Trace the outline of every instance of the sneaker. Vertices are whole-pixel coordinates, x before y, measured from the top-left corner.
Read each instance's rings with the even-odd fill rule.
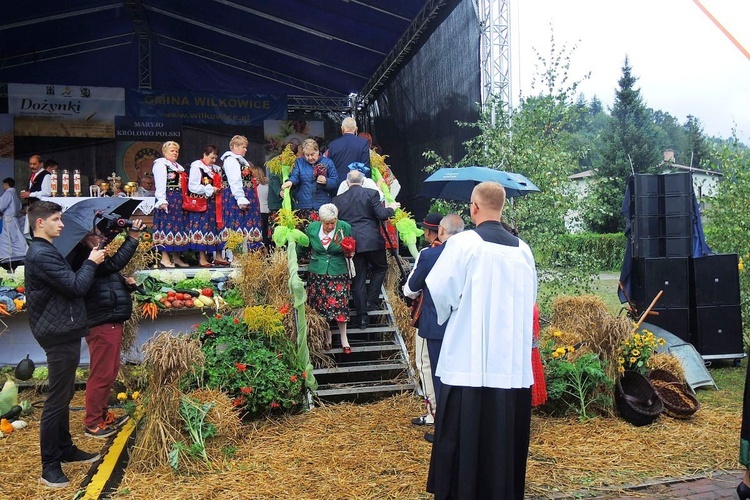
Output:
[[[103,424],[114,427],[119,428],[123,426],[130,418],[129,414],[124,414],[116,418],[114,412],[108,411],[104,420]]]
[[[63,488],[69,486],[70,482],[67,476],[62,472],[60,462],[44,465],[43,466],[43,472],[39,482],[51,488]]]
[[[432,443],[434,442],[434,434],[432,433],[425,433],[424,436],[424,438],[427,442]]]
[[[414,425],[422,426],[427,425],[434,425],[434,420],[432,416],[428,414],[427,414],[411,419],[411,423]]]
[[[114,427],[110,427],[104,424],[105,423],[100,423],[96,428],[92,430],[86,427],[85,434],[86,436],[95,438],[100,439],[105,439],[117,433],[118,429]]]
[[[64,456],[61,461],[63,463],[92,463],[97,461],[101,457],[99,453],[89,453],[81,450],[74,446],[71,451]]]

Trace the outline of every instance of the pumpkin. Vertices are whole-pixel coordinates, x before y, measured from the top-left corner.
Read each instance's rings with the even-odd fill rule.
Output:
[[[15,430],[11,423],[6,419],[2,419],[1,421],[0,419],[0,432],[1,432],[7,435],[12,433]]]
[[[15,369],[15,378],[22,381],[26,381],[32,378],[35,367],[34,361],[30,359],[29,354],[27,354],[26,358],[19,362]]]

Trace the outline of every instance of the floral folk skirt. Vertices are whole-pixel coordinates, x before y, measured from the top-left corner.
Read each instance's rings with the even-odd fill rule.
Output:
[[[221,233],[221,240],[223,245],[229,239],[229,231],[240,232],[243,236],[249,250],[253,250],[260,249],[263,245],[263,241],[259,202],[255,190],[251,187],[244,187],[245,195],[249,202],[247,208],[243,210],[239,208],[236,200],[232,194],[231,189],[228,187],[221,190],[223,210],[223,217],[224,227]]]
[[[182,209],[182,194],[179,187],[167,187],[166,194],[168,211],[155,209],[153,217],[153,244],[159,251],[175,252],[179,252],[188,250],[189,237],[187,226],[187,220],[186,213]]]
[[[308,302],[321,316],[325,317],[327,321],[348,321],[349,317],[349,293],[351,280],[347,274],[334,276],[309,273],[307,286]]]
[[[211,197],[207,199],[207,212],[186,212],[187,216],[188,226],[189,242],[188,246],[190,250],[211,252],[215,251],[219,251],[224,247],[220,237],[220,231],[217,226],[216,201],[216,197]]]

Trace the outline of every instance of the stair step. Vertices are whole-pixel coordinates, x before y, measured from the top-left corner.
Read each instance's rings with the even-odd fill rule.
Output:
[[[352,354],[360,353],[364,352],[368,353],[387,352],[389,351],[400,352],[400,346],[394,342],[375,342],[369,343],[366,341],[357,342],[350,339],[350,344],[353,350]],[[332,354],[343,353],[343,347],[335,347],[327,351],[323,351],[327,354]]]
[[[348,385],[344,387],[319,388],[317,392],[318,397],[323,398],[327,398],[333,396],[360,395],[371,393],[385,393],[383,392],[397,393],[409,391],[413,391],[415,387],[413,383],[400,383],[397,384],[363,385]]]
[[[392,333],[396,331],[396,327],[388,325],[369,325],[366,329],[362,329],[357,327],[347,326],[347,335],[354,333]],[[330,331],[334,334],[339,334],[339,330],[338,327],[332,327]]]
[[[381,363],[370,361],[366,364],[359,364],[347,365],[342,363],[335,367],[314,369],[313,373],[316,377],[320,375],[329,374],[362,373],[365,372],[373,372],[393,370],[406,370],[408,365],[405,363],[392,363],[394,362]]]

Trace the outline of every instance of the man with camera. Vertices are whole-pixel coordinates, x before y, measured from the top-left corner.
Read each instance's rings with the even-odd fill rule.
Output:
[[[91,250],[107,243],[124,228],[128,228],[128,236],[116,252],[106,258],[96,271],[94,282],[85,297],[89,334],[86,338],[90,356],[90,371],[86,387],[85,434],[90,437],[104,439],[114,434],[128,419],[127,414],[116,418],[108,408],[108,401],[111,389],[119,371],[123,323],[131,317],[132,309],[131,287],[135,285],[134,278],[124,278],[120,273],[137,251],[139,232],[144,227],[141,220],[111,219],[105,217],[100,224],[102,233],[95,227],[68,256],[73,269],[77,269]]]

